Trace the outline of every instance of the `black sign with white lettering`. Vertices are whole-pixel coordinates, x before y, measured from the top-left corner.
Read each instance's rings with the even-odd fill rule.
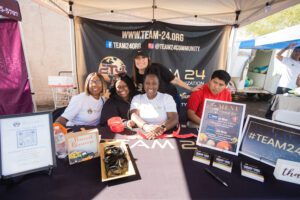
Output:
[[[197,85],[201,85],[209,80],[212,73],[216,68],[225,69],[226,59],[223,55],[227,48],[228,42],[228,38],[231,28],[228,26],[209,26],[205,27],[177,25],[160,22],[159,21],[144,23],[132,23],[106,22],[76,17],[75,24],[76,36],[78,43],[76,46],[77,59],[77,70],[79,86],[83,89],[85,77],[88,73],[98,71],[102,74],[106,74],[110,75],[125,70],[130,77],[132,76],[133,61],[137,50],[142,49],[146,50],[151,59],[151,62],[160,63],[166,67],[176,76],[190,86],[194,87]],[[178,87],[183,102],[181,106],[185,106],[185,101],[188,97],[189,91]]]
[[[252,116],[248,116],[246,124],[243,131],[243,138],[240,151],[241,153],[275,167],[276,162],[279,158],[293,161],[300,162],[300,128],[277,122],[265,119]]]
[[[2,15],[11,19],[18,20],[16,21],[21,21],[22,19],[20,10],[19,5],[17,1],[7,0],[1,0],[0,3],[0,15]]]

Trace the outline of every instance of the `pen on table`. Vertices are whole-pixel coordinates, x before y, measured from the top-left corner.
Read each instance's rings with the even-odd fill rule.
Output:
[[[228,187],[228,184],[224,181],[218,176],[211,171],[209,169],[205,168],[205,171],[208,173],[217,180],[221,183],[227,187]]]

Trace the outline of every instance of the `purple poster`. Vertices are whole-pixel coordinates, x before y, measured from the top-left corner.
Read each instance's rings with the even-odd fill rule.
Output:
[[[0,21],[0,97],[0,115],[16,114],[32,112],[33,106],[26,65],[23,51],[19,28],[18,27],[18,22],[14,20],[5,19]]]

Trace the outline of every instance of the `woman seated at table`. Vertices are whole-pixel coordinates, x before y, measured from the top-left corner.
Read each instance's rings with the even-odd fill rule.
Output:
[[[99,123],[102,109],[108,95],[107,87],[103,77],[99,73],[93,72],[95,73],[90,73],[87,77],[85,81],[85,86],[84,88],[85,92],[79,94],[73,97],[72,98],[69,104],[64,112],[55,122],[63,125],[64,126],[97,126]]]
[[[136,93],[135,87],[131,79],[125,74],[120,76],[118,80],[115,82],[113,87],[110,91],[110,97],[105,103],[101,114],[100,123],[101,126],[107,126],[107,120],[111,118],[112,117],[118,116],[122,118],[123,119],[129,120],[130,118],[130,114],[129,112],[131,100]]]
[[[143,87],[144,85],[145,94],[136,95],[132,100],[130,109],[131,115],[131,120],[134,121],[137,126],[142,129],[146,134],[147,139],[153,139],[166,131],[171,129],[175,127],[178,123],[178,116],[175,102],[171,95],[163,93],[158,92],[159,84],[159,80],[157,75],[150,72],[145,77]]]

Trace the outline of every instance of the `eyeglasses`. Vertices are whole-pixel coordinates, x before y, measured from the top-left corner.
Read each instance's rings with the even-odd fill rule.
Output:
[[[115,89],[125,89],[129,87],[126,85],[119,85],[115,87],[117,88]]]
[[[96,85],[101,84],[102,84],[101,80],[90,80],[90,84],[98,84]]]

